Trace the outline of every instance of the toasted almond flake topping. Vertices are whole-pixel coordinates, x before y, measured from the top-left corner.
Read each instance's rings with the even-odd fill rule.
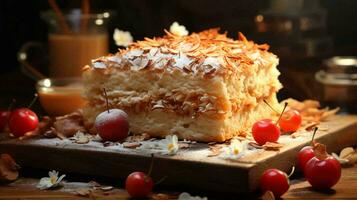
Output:
[[[158,69],[172,72],[177,69],[184,73],[188,73],[206,75],[213,75],[207,77],[214,77],[215,74],[222,75],[232,75],[239,72],[238,67],[248,67],[253,64],[261,65],[271,59],[277,59],[273,54],[266,52],[269,49],[267,44],[259,45],[249,40],[241,33],[239,33],[239,40],[235,40],[227,37],[227,33],[220,34],[218,29],[211,29],[196,33],[189,35],[185,35],[178,34],[174,31],[163,30],[167,34],[162,37],[146,38],[142,41],[138,41],[131,44],[127,49],[120,49],[116,55],[110,55],[110,59],[108,58],[97,59],[92,62],[92,68],[99,69],[109,67],[114,67],[123,68],[131,70],[153,70]],[[220,70],[224,68],[229,70]]]

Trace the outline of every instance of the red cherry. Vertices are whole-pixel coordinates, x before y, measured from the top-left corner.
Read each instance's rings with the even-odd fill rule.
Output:
[[[306,164],[309,160],[315,156],[314,154],[313,147],[311,146],[306,146],[304,147],[299,151],[298,156],[298,165],[300,170],[303,171],[304,171],[304,169],[306,165]]]
[[[328,189],[335,185],[339,180],[341,176],[341,167],[339,162],[332,156],[327,154],[326,150],[326,146],[321,144],[316,144],[314,147],[314,151],[315,157],[311,158],[306,164],[304,170],[306,178],[313,188],[321,190],[322,189]]]
[[[269,119],[264,119],[258,121],[253,124],[252,131],[253,137],[255,140],[259,145],[263,145],[267,142],[277,142],[280,136],[280,131],[278,127]]]
[[[96,117],[95,124],[96,129],[101,138],[105,141],[119,141],[124,139],[128,136],[129,128],[128,118],[127,114],[123,111],[119,109],[111,109],[101,113]]]
[[[277,169],[269,169],[265,171],[261,177],[260,182],[260,187],[262,191],[262,192],[271,191],[274,195],[277,198],[283,195],[289,188],[289,180],[287,174]]]
[[[154,186],[154,183],[152,179],[144,173],[142,172],[133,172],[127,177],[125,187],[130,196],[134,198],[144,198],[148,196],[151,192]]]
[[[10,111],[0,111],[0,131],[3,131],[6,127],[8,124],[9,117],[11,113]]]
[[[300,128],[302,120],[300,113],[296,110],[291,109],[283,113],[281,118],[279,121],[279,125],[281,129],[285,132],[293,132],[297,131]]]
[[[36,129],[39,123],[39,121],[37,115],[31,110],[27,108],[21,108],[15,110],[11,112],[8,123],[10,131],[15,137],[19,137],[25,135],[26,132],[32,131]]]

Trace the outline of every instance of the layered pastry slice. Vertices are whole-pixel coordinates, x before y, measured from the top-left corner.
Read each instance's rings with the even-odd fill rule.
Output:
[[[129,115],[130,131],[135,134],[146,133],[154,137],[164,137],[170,134],[176,134],[179,138],[200,141],[224,141],[238,135],[245,135],[255,121],[272,115],[270,108],[264,104],[263,100],[267,101],[274,107],[279,107],[275,94],[282,87],[278,80],[279,72],[276,67],[278,63],[278,58],[268,51],[268,45],[259,45],[247,40],[243,35],[239,33],[239,40],[234,40],[218,32],[218,29],[211,29],[198,33],[194,33],[188,36],[178,36],[166,31],[166,36],[136,42],[127,48],[115,54],[93,60],[90,66],[85,67],[83,74],[85,86],[84,96],[89,103],[84,109],[86,127],[91,128],[97,115],[106,109],[105,97],[102,90],[106,88],[110,107],[123,109]]]

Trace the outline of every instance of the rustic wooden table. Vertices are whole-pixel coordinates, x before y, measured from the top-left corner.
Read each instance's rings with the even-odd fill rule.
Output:
[[[115,186],[113,190],[105,191],[99,189],[86,197],[84,197],[74,194],[78,189],[91,188],[91,186],[86,182],[75,182],[71,181],[65,182],[63,187],[53,190],[49,190],[41,191],[36,188],[36,185],[40,179],[31,177],[23,177],[10,184],[0,186],[0,199],[47,199],[45,200],[66,199],[70,200],[77,199],[129,199],[127,192],[123,189]],[[281,199],[357,199],[357,164],[355,167],[343,168],[341,180],[331,190],[323,192],[319,192],[312,190],[309,184],[303,179],[293,179],[291,182],[291,186],[289,190]],[[194,195],[206,196],[210,199],[237,199],[243,197],[239,195],[221,194],[206,194],[198,192],[199,193],[191,193]],[[153,199],[159,199],[158,197],[162,194],[170,199],[174,199],[178,197],[179,192],[163,192],[159,186],[153,195]],[[31,174],[31,171],[26,173]]]

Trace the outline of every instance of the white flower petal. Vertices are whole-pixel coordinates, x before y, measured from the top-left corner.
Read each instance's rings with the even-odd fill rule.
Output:
[[[189,34],[185,26],[178,24],[178,22],[174,22],[170,27],[170,32],[174,34],[174,35],[181,36],[185,36]]]
[[[133,38],[130,32],[128,31],[124,31],[117,29],[114,30],[113,38],[117,46],[122,46],[126,47],[130,45],[133,41]]]
[[[59,184],[66,175],[64,174],[62,175],[57,179],[56,184]]]
[[[58,177],[58,172],[54,170],[50,171],[49,171],[48,175],[49,173],[49,177]]]
[[[48,188],[52,187],[53,184],[51,183],[51,179],[47,177],[43,177],[45,178],[41,178],[39,182],[36,187],[42,190],[44,189],[48,189]]]

